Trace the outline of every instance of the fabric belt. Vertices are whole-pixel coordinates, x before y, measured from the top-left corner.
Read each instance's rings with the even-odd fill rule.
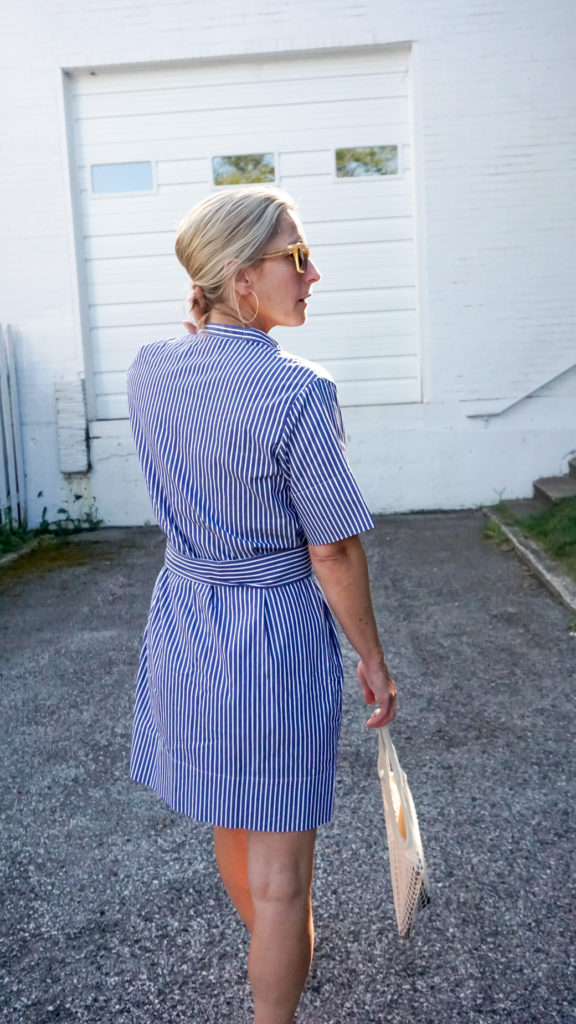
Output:
[[[165,566],[171,572],[185,579],[212,585],[264,587],[277,586],[303,579],[313,574],[308,548],[303,547],[241,560],[211,560],[199,559],[192,556],[180,554],[171,545],[167,544],[165,558]]]

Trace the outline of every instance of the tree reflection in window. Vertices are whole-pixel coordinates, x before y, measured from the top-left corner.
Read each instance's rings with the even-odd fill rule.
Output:
[[[365,147],[346,148],[336,149],[336,175],[341,178],[365,176],[378,176],[398,174],[398,147],[393,145]]]
[[[275,181],[274,155],[269,153],[218,156],[212,158],[213,179],[215,185],[229,185],[268,182]]]

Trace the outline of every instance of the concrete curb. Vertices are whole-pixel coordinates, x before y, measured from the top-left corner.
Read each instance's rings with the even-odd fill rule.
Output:
[[[563,604],[569,610],[576,613],[576,582],[554,562],[546,555],[544,551],[531,540],[521,533],[519,529],[504,522],[500,516],[490,509],[485,508],[481,511],[489,520],[498,524],[512,545],[517,555],[533,570],[536,575]]]

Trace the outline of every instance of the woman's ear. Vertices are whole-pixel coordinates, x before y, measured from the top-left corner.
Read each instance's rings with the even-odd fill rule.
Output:
[[[239,295],[247,295],[252,289],[252,282],[248,269],[238,265],[238,260],[229,260],[225,265],[225,272],[230,283],[230,287]]]

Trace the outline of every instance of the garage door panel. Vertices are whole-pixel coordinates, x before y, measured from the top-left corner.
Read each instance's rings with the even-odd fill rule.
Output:
[[[125,372],[137,349],[147,340],[180,334],[188,306],[189,280],[173,255],[177,225],[192,206],[213,190],[212,157],[252,153],[273,153],[277,180],[297,201],[314,258],[323,276],[310,301],[308,323],[301,332],[274,330],[280,343],[333,369],[344,404],[420,401],[420,381],[411,147],[409,49],[397,49],[239,60],[80,75],[72,80],[75,144],[79,181],[92,364],[95,368],[93,409],[98,417],[125,417]],[[154,170],[154,190],[148,194],[93,195],[90,170],[93,165],[150,161]],[[399,147],[399,174],[341,179],[335,176],[335,149],[395,145]]]
[[[157,231],[166,231],[167,226],[175,232],[178,225],[189,208],[204,197],[211,188],[184,188],[175,195],[164,195],[162,204],[155,202],[155,197],[132,197],[125,201],[121,197],[91,202],[84,219],[85,234],[89,236],[98,236],[107,235],[149,233]]]
[[[281,183],[296,200],[305,226],[314,220],[331,221],[342,224],[352,220],[357,221],[371,215],[377,218],[393,217],[397,215],[406,215],[410,208],[409,192],[372,189],[368,185],[364,190],[360,184],[358,190],[342,189],[338,186],[315,189],[311,184],[301,189],[295,180],[290,188],[285,181]]]
[[[126,302],[92,305],[89,310],[91,327],[103,327],[137,325],[154,327],[169,322],[175,322],[184,317],[187,306],[187,287],[184,283],[182,288],[161,301],[154,300],[138,303]],[[351,308],[373,313],[412,311],[416,308],[416,294],[414,286],[403,288],[377,289],[357,289],[316,292],[312,300],[315,315],[331,315],[350,314]]]
[[[201,137],[198,130],[186,134],[179,133],[176,138],[157,139],[151,135],[138,140],[106,137],[97,142],[90,137],[78,141],[78,161],[87,167],[92,164],[149,160],[160,161],[205,161],[209,184],[212,156],[256,152],[302,152],[305,148],[326,150],[328,162],[332,167],[334,150],[339,147],[352,147],[395,144],[401,146],[403,154],[410,147],[411,139],[409,126],[400,124],[383,127],[380,120],[375,124],[359,124],[328,126],[322,123],[312,127],[305,123],[290,131],[279,121],[267,134],[264,145],[261,134],[253,131],[250,125],[230,124],[225,130],[218,132],[214,128]]]
[[[190,160],[177,159],[173,160],[159,160],[156,165],[156,173],[158,186],[188,183],[201,183],[205,189],[206,183],[210,178],[211,170],[210,158],[206,156],[198,159]]]
[[[318,267],[323,276],[321,283],[314,288],[313,296],[326,292],[343,291],[356,291],[360,289],[394,289],[411,287],[414,280],[414,270],[411,264],[397,264],[393,262],[367,262],[340,261],[336,263],[331,259],[318,259]]]
[[[345,75],[351,77],[377,73],[394,77],[407,75],[410,63],[409,52],[406,47],[389,47],[385,53],[357,52],[318,55],[312,59],[307,56],[291,55],[287,58],[234,60],[185,62],[180,66],[126,70],[119,74],[111,74],[106,71],[74,74],[72,97],[106,94],[114,98],[127,92],[149,90],[152,77],[154,89],[169,92],[187,85],[192,80],[199,88],[217,82],[231,86],[256,80],[260,82],[279,81],[301,81],[303,76],[311,80]]]
[[[369,275],[357,274],[357,281],[350,276],[341,287],[335,279],[325,282],[322,291],[318,287],[314,292],[310,303],[318,314],[336,309],[339,313],[357,304],[355,298],[365,294],[372,310],[414,309],[414,288],[406,272],[391,267],[386,273],[372,274],[373,278],[379,277],[375,284],[370,285]],[[103,285],[96,291],[89,283],[89,314],[90,326],[97,326],[100,322],[96,318],[101,307],[112,306],[116,307],[146,305],[169,301],[179,308],[186,304],[189,290],[189,283],[174,282],[166,284],[157,280],[148,284],[138,281],[123,283]],[[94,302],[97,294],[98,303]]]
[[[394,356],[371,357],[336,359],[327,358],[324,364],[326,368],[332,375],[339,386],[347,382],[369,381],[385,379],[405,381],[406,380],[418,380],[418,367],[416,358],[412,356]]]
[[[276,327],[271,333],[281,346],[293,353],[327,366],[329,360],[346,359],[361,346],[363,357],[418,357],[418,348],[414,337],[415,327],[413,310],[404,312],[343,314],[338,317],[310,315],[307,324],[295,329]],[[156,340],[180,337],[185,333],[181,321],[175,319],[151,326],[133,325],[94,328],[91,333],[94,356],[94,370],[99,373],[112,372],[125,374],[134,354],[142,345]]]
[[[184,301],[189,290],[189,283],[185,282],[175,276],[171,280],[167,278],[163,280],[155,278],[149,281],[143,280],[120,281],[99,285],[96,289],[92,283],[88,281],[89,299],[92,308],[96,308],[96,297],[99,304],[117,305],[146,303],[163,301],[167,299],[175,303]]]
[[[282,186],[300,202],[318,206],[319,212],[315,219],[333,219],[336,212],[338,219],[357,219],[370,213],[382,217],[390,217],[396,215],[410,215],[412,199],[412,183],[408,176],[389,177],[381,181],[367,178],[336,180],[330,177],[323,180],[315,177],[309,178],[294,178],[287,176],[282,179]],[[322,211],[327,209],[327,200],[330,205],[330,217],[325,217]]]
[[[176,261],[173,251],[165,254],[132,258],[97,259],[90,261],[88,270],[90,283],[96,289],[109,284],[118,283],[122,286],[137,281],[143,281],[147,284],[152,280],[173,284],[174,281],[182,278],[183,270]]]
[[[339,250],[350,243],[364,244],[374,242],[411,242],[413,238],[413,222],[410,215],[394,217],[374,217],[344,221],[336,220],[320,222],[308,217],[305,227],[308,243],[316,250],[318,246],[331,245]],[[143,233],[108,234],[88,236],[84,238],[84,248],[88,266],[92,259],[139,258],[143,256],[160,256],[166,254],[173,256],[176,233],[176,228],[172,230]],[[187,207],[180,212],[183,217],[187,211]]]
[[[185,329],[177,319],[151,325],[130,325],[93,328],[91,333],[94,355],[94,370],[98,373],[120,373],[125,374],[136,353],[141,346],[162,339],[176,338],[185,334]]]
[[[376,280],[380,280],[382,273],[392,267],[406,269],[413,279],[415,256],[415,247],[413,241],[396,241],[389,243],[378,240],[325,244],[316,243],[311,255],[324,277],[324,281],[314,286],[315,290],[323,284],[329,281],[332,286],[333,279],[338,278],[338,286],[345,285],[346,275],[360,273],[372,274],[374,269]]]
[[[382,262],[366,262],[360,259],[357,263],[341,259],[336,261],[327,258],[319,261],[319,269],[323,276],[321,283],[315,287],[314,295],[320,291],[349,290],[354,290],[362,288],[393,288],[408,287],[412,285],[414,280],[414,268],[412,263],[402,263],[382,258]]]
[[[285,132],[297,132],[306,124],[320,124],[325,128],[336,128],[341,132],[349,126],[372,126],[383,121],[392,128],[405,124],[408,116],[408,98],[392,97],[379,99],[343,100],[335,104],[329,101],[323,103],[310,99],[301,103],[287,102],[266,107],[260,106],[247,110],[240,107],[218,112],[222,130],[221,139],[223,144],[230,138],[226,126],[244,142],[246,135],[245,119],[249,124],[250,134],[259,136],[261,148],[263,132],[279,141]],[[110,116],[106,118],[83,119],[75,123],[79,139],[88,134],[93,142],[112,141],[179,139],[188,134],[199,137],[214,137],[214,123],[216,112],[209,110],[195,110],[187,114],[167,112],[137,116]],[[227,148],[222,153],[228,154],[231,149]]]
[[[396,287],[411,284],[414,277],[414,256],[412,243],[404,243],[392,248],[376,243],[356,244],[343,247],[338,251],[330,247],[317,246],[313,255],[316,264],[323,277],[322,281],[314,287],[314,294],[327,289],[365,287]],[[182,281],[187,279],[176,262],[173,253],[162,256],[119,259],[92,260],[89,265],[88,282],[92,300],[113,301],[140,301],[146,298],[153,282],[153,293],[161,294],[182,287]]]
[[[406,103],[404,77],[401,73],[390,75],[374,73],[355,76],[332,75],[315,79],[312,88],[308,78],[293,78],[290,82],[268,79],[264,93],[261,81],[234,84],[232,102],[230,84],[216,81],[202,86],[184,86],[165,91],[158,90],[149,84],[149,88],[117,94],[114,98],[114,117],[147,117],[169,113],[194,118],[200,112],[210,112],[212,116],[223,110],[228,117],[230,110],[241,111],[246,117],[271,107],[284,109],[288,106],[338,102],[347,103],[354,101],[364,103],[369,99],[378,102],[401,99],[402,103]],[[110,99],[109,94],[97,94],[76,97],[74,103],[74,115],[78,122],[95,119],[108,119],[110,115]]]
[[[371,289],[359,288],[328,290],[315,292],[311,301],[315,315],[345,314],[350,313],[351,309],[375,313],[379,312],[406,311],[414,310],[416,306],[416,294],[414,285],[404,287]]]
[[[345,220],[318,221],[313,218],[308,217],[305,226],[307,240],[312,247],[330,245],[337,248],[344,247],[350,243],[369,244],[373,242],[413,242],[413,234],[414,230],[412,217],[408,214],[391,217],[367,217]]]
[[[361,349],[363,356],[418,355],[418,344],[415,334],[415,310],[367,312],[363,310],[335,315],[310,313],[306,324],[296,329],[277,327],[271,332],[282,346],[294,353],[320,362],[329,358],[349,357],[351,353]]]
[[[329,272],[320,264],[323,280],[314,289],[311,301],[318,312],[328,303],[337,301],[338,294],[346,295],[349,303],[357,295],[366,292],[378,291],[382,293],[383,308],[388,308],[388,293],[400,294],[413,291],[413,274],[405,267],[388,264],[387,266],[371,265],[364,267],[356,266],[353,270],[345,267],[334,268]],[[88,280],[87,284],[90,307],[96,309],[99,304],[123,304],[157,302],[166,299],[176,302],[185,301],[189,290],[189,281],[177,271],[148,279],[135,277],[129,280],[120,279],[96,285],[94,280]]]
[[[183,313],[186,307],[186,301],[183,294],[181,298],[175,297],[160,301],[153,301],[137,304],[132,303],[100,304],[89,307],[90,323],[92,328],[107,327],[113,327],[140,326],[148,329],[151,338],[158,337],[157,328],[161,328],[166,323],[175,322],[181,309]]]
[[[305,186],[296,180],[280,182],[282,186],[294,196],[304,220],[304,226],[313,221],[333,221],[339,223],[360,219],[408,216],[411,210],[411,190],[405,182],[392,189],[379,187],[379,183],[360,182],[352,189],[348,182],[335,184],[332,192],[330,180],[321,187],[309,181]],[[214,189],[208,184],[206,187],[171,186],[162,190],[162,203],[155,202],[156,196],[103,198],[90,204],[85,217],[85,234],[89,236],[146,233],[165,230],[169,225],[174,231],[187,211]]]
[[[300,150],[288,152],[281,151],[278,158],[278,172],[284,180],[290,177],[324,174],[332,174],[335,160],[334,148],[325,147],[310,151]]]
[[[97,259],[134,258],[139,258],[143,256],[159,256],[174,252],[175,231],[163,231],[127,234],[109,234],[86,236],[84,240],[84,248],[88,270],[90,269],[90,262]]]

